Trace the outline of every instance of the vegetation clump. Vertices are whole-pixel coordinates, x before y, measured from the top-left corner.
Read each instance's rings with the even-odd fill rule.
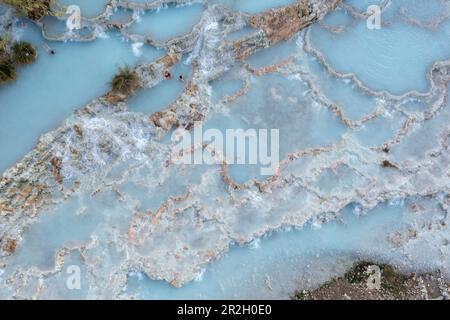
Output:
[[[16,66],[26,65],[31,63],[35,61],[37,57],[37,51],[30,43],[26,42],[16,42],[9,46],[9,41],[7,36],[0,38],[0,84],[15,80],[17,75],[16,70]]]
[[[394,164],[392,163],[388,160],[383,160],[381,164],[382,167],[387,168],[398,169],[398,167]]]
[[[0,58],[4,55],[6,54],[7,47],[9,42],[9,38],[8,34],[4,35],[6,36],[0,37]]]
[[[344,276],[344,277],[349,283],[354,284],[360,283],[367,280],[368,277],[367,270],[368,267],[374,263],[372,263],[363,261],[354,265]]]
[[[124,68],[119,68],[118,72],[115,76],[111,82],[112,92],[122,94],[128,96],[133,94],[140,86],[140,80],[138,74],[127,66],[123,67]]]
[[[395,296],[399,296],[406,288],[406,284],[410,277],[405,276],[396,271],[392,266],[384,264],[378,264],[382,274],[381,281],[381,288]],[[354,265],[344,276],[347,281],[354,284],[366,282],[369,276],[367,272],[369,266],[375,264],[371,262],[361,262]]]
[[[407,286],[407,282],[410,278],[396,271],[392,266],[386,265],[382,265],[381,267],[383,278],[382,276],[381,287],[385,290],[392,293],[395,296],[400,296]]]
[[[25,65],[33,63],[36,60],[37,56],[37,52],[36,50],[30,43],[26,42],[18,42],[14,43],[11,49],[12,49],[12,57],[11,57],[14,64],[19,65]]]
[[[384,264],[380,264],[367,261],[362,261],[355,264],[347,271],[343,277],[333,279],[314,290],[308,290],[296,291],[291,298],[295,300],[336,299],[402,299],[421,298],[420,283],[420,279],[425,279],[424,276],[410,275],[404,275],[397,271],[392,266]],[[367,285],[370,278],[374,273],[370,272],[370,266],[378,267],[380,271],[379,288],[371,288]],[[436,281],[431,276],[430,281]]]
[[[4,58],[0,58],[0,83],[2,83],[12,81],[16,79],[16,69],[11,60],[9,59]]]
[[[34,21],[38,21],[47,15],[51,15],[52,13],[51,7],[53,0],[5,0],[5,3],[12,6],[16,8],[21,15],[25,16]]]

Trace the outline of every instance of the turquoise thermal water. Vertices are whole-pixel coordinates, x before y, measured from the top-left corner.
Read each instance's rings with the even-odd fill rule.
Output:
[[[428,257],[434,253],[433,240],[413,246],[411,255],[396,251],[387,240],[391,233],[424,222],[412,214],[410,208],[414,201],[421,201],[441,218],[442,212],[434,202],[418,198],[379,203],[372,211],[360,213],[356,202],[348,206],[327,224],[311,218],[304,228],[282,228],[244,245],[232,244],[230,250],[208,264],[195,280],[178,289],[163,281],[152,280],[138,270],[129,270],[127,283],[122,294],[146,299],[209,298],[287,298],[298,288],[312,287],[342,273],[358,258],[377,259],[402,266],[406,270],[437,267]],[[370,90],[400,95],[410,91],[428,91],[430,83],[427,75],[434,61],[450,59],[450,21],[446,20],[434,31],[406,23],[395,15],[399,6],[408,1],[393,2],[386,14],[386,24],[381,30],[367,31],[365,20],[354,20],[341,8],[323,21],[330,26],[346,26],[342,32],[334,34],[318,23],[287,42],[282,42],[259,52],[248,59],[249,66],[256,69],[279,63],[291,58],[302,68],[312,73],[319,88],[329,100],[340,105],[347,119],[356,121],[375,110],[384,102],[358,89],[349,78],[339,79],[330,75],[314,53],[304,50],[305,41],[322,54],[325,62],[337,72],[356,75]],[[75,110],[109,90],[109,82],[119,66],[153,62],[166,52],[147,45],[132,43],[113,31],[88,43],[45,41],[37,27],[27,23],[25,27],[18,24],[15,36],[19,39],[29,41],[40,51],[36,63],[19,69],[17,82],[0,87],[0,173],[12,166],[33,148],[41,135],[56,128]],[[344,136],[365,146],[375,146],[395,137],[406,116],[396,110],[351,131],[332,112],[312,98],[309,86],[295,74],[275,73],[253,78],[245,69],[237,68],[208,84],[215,107],[204,124],[204,129],[213,128],[223,131],[230,128],[280,128],[280,159],[298,150],[325,147],[338,143]],[[168,197],[184,195],[189,183],[198,184],[206,168],[198,165],[181,183],[175,175],[149,191],[139,179],[117,186],[121,191],[132,196],[130,202],[120,202],[111,194],[102,195],[99,201],[87,195],[73,198],[59,207],[41,215],[29,229],[9,269],[34,265],[43,270],[52,269],[56,252],[63,245],[69,246],[90,241],[93,231],[105,239],[109,236],[103,227],[109,224],[122,231],[128,227],[128,219],[136,207],[155,211]],[[190,32],[204,12],[205,6],[200,3],[184,6],[170,6],[140,14],[130,31],[164,41]],[[182,93],[187,83],[177,80],[180,73],[186,79],[190,78],[193,68],[185,58],[173,68],[172,79],[149,89],[143,89],[128,101],[129,111],[150,115],[167,107]],[[210,0],[236,10],[253,13],[294,2],[290,0],[256,1]],[[391,151],[394,159],[419,157],[429,138],[414,136],[409,138],[407,146],[397,146]],[[85,297],[87,290],[84,283],[81,291],[67,292],[64,288],[64,274],[58,274],[48,280],[56,289],[46,297]],[[239,184],[260,177],[259,166],[235,165],[230,167],[230,174]],[[410,13],[418,18],[431,19],[439,14],[438,2],[417,1]],[[63,0],[63,4],[78,4],[86,16],[93,17],[102,12],[105,1],[75,1]],[[423,126],[431,134],[448,124],[448,111],[443,111],[441,116]],[[336,175],[322,180],[322,192],[341,178],[346,187],[354,183],[349,177]],[[226,104],[221,105],[223,98],[241,90],[246,80],[251,84],[248,93]],[[378,1],[356,1],[345,1],[361,11]],[[254,30],[245,28],[228,36],[234,40],[250,35]],[[82,264],[78,255],[72,252],[67,258],[64,268],[71,264]],[[55,56],[49,55],[42,47],[47,42],[56,52]],[[112,255],[104,265],[114,265],[120,258]]]
[[[149,36],[156,40],[162,41],[166,41],[176,36],[182,35],[189,31],[199,19],[203,10],[201,4],[191,4],[193,5],[179,6],[171,6],[156,11],[152,11],[144,14],[139,18],[138,22],[132,26],[130,31],[134,33]]]
[[[57,53],[53,56],[49,55],[43,47],[44,42],[37,28],[28,23],[26,28],[19,31],[20,39],[32,42],[39,51],[39,58],[37,63],[20,69],[17,81],[0,88],[0,146],[2,153],[0,160],[0,170],[3,171],[11,166],[32,149],[41,135],[55,128],[75,110],[109,90],[109,82],[114,75],[118,67],[153,61],[163,53],[159,50],[152,48],[143,48],[143,54],[137,57],[133,52],[132,44],[123,41],[121,37],[113,33],[109,34],[108,38],[89,43],[65,43],[53,42],[49,44]]]

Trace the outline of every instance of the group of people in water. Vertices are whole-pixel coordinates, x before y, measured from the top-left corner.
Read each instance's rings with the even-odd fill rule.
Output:
[[[55,55],[56,53],[57,52],[46,43],[44,43],[43,46],[46,51],[49,55]],[[164,73],[164,77],[167,79],[171,79],[172,77],[171,73],[167,70]],[[178,81],[184,82],[184,78],[182,74],[180,74],[178,78],[180,80]],[[27,25],[24,21],[22,24],[22,27],[26,28],[27,26]]]
[[[172,75],[167,69],[164,73],[164,77],[168,80],[172,79]],[[178,78],[180,80],[178,81],[184,82],[184,78],[183,75],[180,74]]]
[[[51,55],[55,55],[56,54],[55,50],[50,47],[47,43],[44,43],[43,46],[46,51]],[[164,77],[169,80],[170,79],[172,79],[172,77],[171,73],[167,70],[164,73]],[[179,81],[184,82],[184,78],[182,74],[181,73],[178,77]]]

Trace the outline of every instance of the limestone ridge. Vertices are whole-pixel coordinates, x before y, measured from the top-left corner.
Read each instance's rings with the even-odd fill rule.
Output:
[[[236,12],[218,5],[206,7],[200,20],[187,35],[162,43],[137,35],[127,34],[127,25],[106,24],[111,8],[129,6],[149,10],[175,1],[155,1],[145,4],[130,4],[112,0],[107,7],[108,12],[93,20],[84,19],[84,23],[96,30],[118,29],[128,39],[144,42],[167,50],[167,55],[154,63],[135,67],[142,88],[151,88],[165,80],[164,73],[186,56],[193,67],[193,74],[186,82],[185,89],[176,101],[163,110],[152,115],[130,112],[126,103],[128,96],[111,92],[78,110],[57,129],[41,137],[37,146],[16,165],[4,173],[0,183],[0,196],[2,264],[8,266],[22,243],[25,227],[30,226],[45,209],[52,210],[60,208],[74,199],[83,203],[83,207],[95,208],[96,203],[113,203],[129,224],[123,229],[112,228],[109,220],[95,230],[95,236],[83,244],[59,248],[55,254],[55,264],[49,269],[23,268],[11,275],[13,285],[0,284],[12,296],[17,296],[25,286],[19,279],[40,280],[59,274],[73,251],[78,254],[89,272],[90,280],[98,285],[91,288],[89,296],[118,297],[127,281],[128,270],[140,270],[153,279],[165,280],[178,288],[196,278],[206,266],[227,251],[232,243],[245,244],[272,231],[288,226],[302,227],[310,220],[324,221],[337,214],[349,204],[358,203],[362,212],[394,199],[409,199],[411,209],[424,224],[391,236],[390,241],[408,256],[415,255],[414,245],[420,237],[442,237],[436,243],[447,243],[449,199],[448,195],[449,125],[430,125],[447,112],[450,61],[436,61],[428,72],[429,90],[421,93],[412,91],[398,97],[386,91],[373,91],[354,75],[338,73],[310,43],[308,26],[339,5],[341,1],[300,1],[293,5],[253,15]],[[232,68],[237,68],[246,80],[241,91],[226,102],[246,95],[250,88],[264,81],[252,81],[275,74],[290,81],[299,78],[310,94],[290,91],[292,101],[302,101],[301,111],[305,112],[317,105],[328,111],[344,126],[345,131],[338,141],[322,146],[288,150],[278,173],[266,179],[254,179],[242,184],[233,181],[227,164],[206,169],[171,165],[170,160],[170,145],[160,140],[173,127],[193,128],[194,122],[207,120],[210,115],[227,107],[226,103],[215,105],[211,98],[211,81],[219,78]],[[314,74],[302,64],[305,52],[314,56],[330,76],[349,81],[355,88],[380,101],[377,109],[358,120],[350,120],[340,106],[332,102],[321,92]],[[358,141],[355,132],[364,125],[387,111],[396,111],[402,115],[401,124],[390,139],[380,146],[367,146]],[[249,66],[246,61],[252,54],[296,36],[299,51],[280,63],[259,69]],[[423,157],[412,160],[395,153],[396,148],[408,142],[413,130],[422,130],[436,138],[431,145],[421,149]],[[160,194],[163,199],[157,209],[136,206],[135,194],[122,189],[128,180],[145,189],[147,195]],[[257,28],[255,32],[236,41],[226,40],[227,35],[247,25]],[[402,102],[415,98],[426,106],[423,111],[411,112],[402,108]],[[87,38],[65,34],[56,39],[86,41],[96,39],[97,33]],[[443,245],[437,264],[448,265],[447,246]],[[283,123],[294,131],[299,129],[293,115]],[[175,195],[166,191],[175,184],[184,186],[183,191]],[[112,248],[115,254],[113,263],[108,264],[109,258],[98,258]],[[320,185],[325,178],[333,181],[331,190],[323,190]],[[334,179],[335,171],[352,180],[351,187],[342,179]],[[40,297],[45,293],[39,287],[29,296]],[[195,183],[190,180],[195,169],[200,177]],[[277,101],[278,94],[268,88],[267,92]],[[354,19],[363,19],[363,15],[354,15]]]

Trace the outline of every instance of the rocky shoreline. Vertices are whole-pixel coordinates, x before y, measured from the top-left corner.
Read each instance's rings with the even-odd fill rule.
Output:
[[[450,300],[450,284],[439,272],[420,274],[402,274],[393,267],[389,265],[366,261],[362,261],[354,264],[342,277],[335,278],[323,284],[319,288],[312,290],[302,290],[295,292],[291,299],[295,300]],[[379,287],[375,286],[374,270],[380,270]]]

